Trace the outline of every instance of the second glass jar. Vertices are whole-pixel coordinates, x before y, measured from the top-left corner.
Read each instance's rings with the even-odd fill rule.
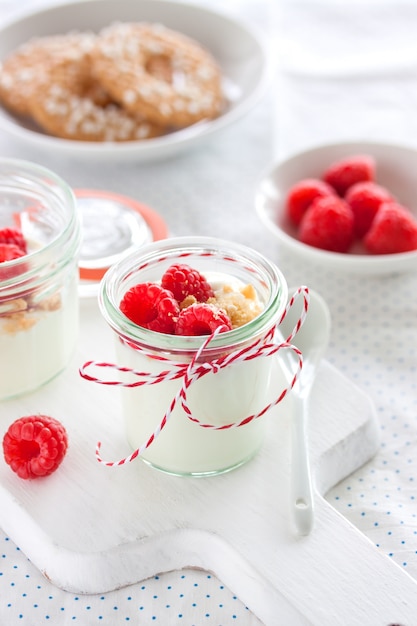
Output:
[[[11,230],[20,232],[28,249],[23,256],[0,264],[0,400],[13,397],[36,389],[50,380],[65,368],[74,351],[78,337],[78,258],[81,236],[81,222],[74,195],[71,189],[61,178],[51,171],[31,162],[11,159],[0,159],[0,229],[4,232]]]

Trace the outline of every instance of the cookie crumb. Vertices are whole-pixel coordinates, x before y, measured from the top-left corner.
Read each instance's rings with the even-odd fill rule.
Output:
[[[253,285],[249,284],[241,287],[238,291],[234,290],[232,286],[226,285],[215,291],[215,296],[208,299],[208,303],[213,304],[225,310],[231,321],[232,329],[237,328],[249,322],[259,315],[263,309],[263,305],[258,301],[256,291]]]

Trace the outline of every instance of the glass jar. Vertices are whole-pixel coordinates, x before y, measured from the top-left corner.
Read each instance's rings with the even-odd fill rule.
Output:
[[[54,173],[33,163],[11,159],[0,159],[0,229],[11,228],[21,231],[27,245],[27,255],[0,264],[0,401],[37,389],[57,375],[67,364],[74,350],[78,335],[78,265],[77,260],[81,236],[81,225],[74,195],[70,187]]]
[[[138,449],[142,459],[156,468],[178,475],[205,475],[222,473],[237,467],[249,460],[259,449],[264,439],[266,425],[265,418],[245,419],[262,411],[267,402],[273,356],[258,358],[243,358],[247,350],[272,340],[272,334],[287,305],[288,290],[285,278],[277,267],[256,251],[234,243],[211,238],[181,237],[151,244],[126,257],[111,267],[102,280],[99,296],[99,304],[103,317],[115,333],[117,365],[127,437],[132,449]],[[137,326],[121,313],[119,304],[125,293],[136,284],[146,282],[159,282],[166,269],[174,263],[185,263],[201,272],[210,283],[252,285],[262,306],[262,312],[251,321],[237,328],[214,336],[199,355],[204,336],[181,336],[159,333]],[[181,403],[181,387],[186,388],[185,409]],[[94,380],[106,384],[112,381]],[[230,356],[233,362],[225,364]],[[242,358],[234,359],[238,352]],[[193,379],[184,383],[185,377]]]

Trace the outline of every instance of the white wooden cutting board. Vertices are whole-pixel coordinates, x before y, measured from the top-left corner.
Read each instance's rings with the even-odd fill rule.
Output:
[[[161,572],[192,566],[214,572],[266,625],[368,626],[417,625],[417,584],[322,498],[326,490],[371,458],[378,448],[378,428],[373,407],[366,395],[327,363],[323,361],[312,393],[310,433],[311,455],[316,495],[316,518],[314,530],[307,538],[295,535],[289,511],[289,426],[291,399],[286,399],[275,413],[269,415],[268,438],[260,453],[244,467],[222,476],[192,479],[169,476],[152,469],[139,460],[119,468],[107,468],[96,461],[94,451],[97,440],[103,441],[103,456],[117,460],[129,453],[120,416],[118,389],[88,383],[78,375],[78,367],[88,359],[113,359],[113,338],[99,314],[95,299],[82,302],[80,345],[67,371],[41,390],[22,399],[0,404],[1,437],[14,418],[36,412],[51,414],[66,424],[70,444],[67,456],[58,471],[44,480],[22,481],[0,459],[0,525],[47,578],[62,589],[78,593],[101,593],[134,583]]]

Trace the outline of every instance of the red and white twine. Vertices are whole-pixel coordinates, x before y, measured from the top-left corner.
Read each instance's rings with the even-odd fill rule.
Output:
[[[140,371],[106,362],[88,361],[80,369],[80,374],[85,380],[105,385],[133,388],[145,385],[151,385],[171,380],[182,379],[181,385],[156,429],[142,445],[129,455],[117,461],[105,461],[101,455],[101,441],[96,444],[96,457],[99,462],[110,467],[123,465],[132,461],[146,450],[155,440],[167,424],[175,408],[179,404],[188,418],[194,423],[203,428],[214,430],[224,430],[241,427],[263,416],[283,399],[294,386],[300,374],[303,362],[300,350],[290,343],[303,325],[309,306],[309,292],[307,287],[302,286],[298,288],[289,301],[279,321],[264,337],[241,349],[231,352],[211,361],[199,362],[205,350],[222,329],[218,328],[210,336],[206,338],[189,363],[177,363],[134,346],[135,349],[149,357],[166,362],[168,368],[156,374]],[[297,368],[288,386],[282,390],[278,397],[263,408],[260,412],[247,416],[242,421],[219,425],[201,422],[193,416],[187,402],[187,391],[193,383],[207,374],[217,372],[236,363],[274,355],[282,349],[288,349],[295,353],[298,360]],[[275,332],[300,295],[303,299],[303,304],[300,316],[292,332],[282,343],[278,344],[273,341]],[[90,367],[111,369],[124,373],[131,374],[139,379],[134,382],[108,381],[89,375],[87,371]]]

